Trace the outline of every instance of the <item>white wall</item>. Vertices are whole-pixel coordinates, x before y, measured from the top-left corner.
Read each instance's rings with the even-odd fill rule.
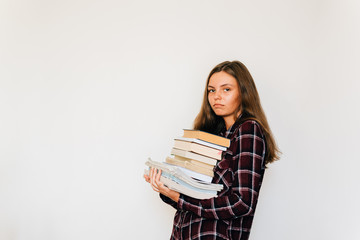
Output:
[[[174,210],[160,201],[158,197],[141,178],[147,156],[160,161],[168,155],[174,138],[182,134],[182,128],[189,128],[200,107],[205,80],[212,67],[223,60],[238,59],[247,65],[257,84],[265,111],[283,154],[281,161],[269,166],[261,193],[251,236],[252,240],[359,239],[359,160],[360,83],[358,67],[360,62],[359,3],[354,0],[322,1],[318,0],[230,1],[159,1],[89,1],[1,0],[0,7],[0,240],[145,239],[169,239]]]

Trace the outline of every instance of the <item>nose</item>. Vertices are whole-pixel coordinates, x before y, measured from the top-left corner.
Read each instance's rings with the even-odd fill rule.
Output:
[[[214,97],[215,100],[220,100],[221,98],[221,92],[220,91],[216,91]]]

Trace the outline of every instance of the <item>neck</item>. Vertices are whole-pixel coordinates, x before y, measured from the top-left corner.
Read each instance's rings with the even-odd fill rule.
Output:
[[[233,125],[235,121],[233,116],[228,116],[230,117],[223,117],[225,123],[226,129],[228,129]]]
[[[228,129],[235,123],[236,119],[240,116],[241,112],[240,112],[236,114],[236,118],[235,115],[225,116],[223,118],[225,123],[226,129]]]

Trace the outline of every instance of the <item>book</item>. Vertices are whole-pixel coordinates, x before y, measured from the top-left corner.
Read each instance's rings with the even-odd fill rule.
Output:
[[[172,148],[171,153],[171,154],[179,156],[196,160],[210,165],[216,165],[217,161],[216,159],[205,156],[196,153],[185,151],[187,150],[176,149],[178,148]]]
[[[183,172],[187,175],[195,179],[210,183],[212,180],[212,176],[207,176],[209,175],[204,174],[188,169],[187,168],[176,165],[166,162],[167,163],[171,165],[176,166]]]
[[[209,183],[201,181],[196,180],[192,178],[185,174],[182,170],[175,166],[164,163],[153,161],[149,158],[145,164],[149,167],[153,167],[162,170],[162,174],[160,180],[162,182],[169,188],[189,196],[194,198],[201,199],[205,199],[217,196],[217,192],[223,190],[223,185],[219,184]],[[148,174],[148,169],[144,172]]]
[[[168,173],[189,184],[197,188],[207,190],[214,190],[219,191],[223,189],[223,185],[219,184],[210,183],[206,183],[193,179],[185,174],[178,168],[176,166],[172,166],[169,164],[162,162],[152,161],[150,157],[145,163],[147,166],[156,168]]]
[[[209,190],[197,189],[188,184],[165,172],[163,172],[161,177],[160,178],[160,182],[164,183],[164,185],[170,189],[194,198],[202,200],[203,199],[207,199],[218,196],[217,195],[217,191],[211,190]],[[148,170],[145,170],[145,174],[149,174]]]
[[[217,149],[221,151],[226,151],[227,149],[226,147],[215,144],[201,140],[196,138],[192,138],[178,137],[179,138],[175,138],[175,140],[179,140],[184,141],[197,143],[202,145],[207,146],[211,148]]]
[[[186,183],[172,176],[165,173],[161,180],[167,187],[174,190],[182,193],[188,196],[198,199],[207,199],[218,196],[217,195],[217,191],[213,190],[209,190],[197,189]]]
[[[167,163],[181,167],[200,173],[211,177],[211,179],[214,175],[214,171],[213,170],[214,166],[210,165],[190,159],[177,156],[173,156],[175,157],[167,157],[166,159],[166,163]]]
[[[183,130],[184,132],[183,137],[188,138],[194,138],[198,139],[212,143],[222,146],[227,147],[231,146],[230,145],[230,139],[213,134],[198,130],[185,129]]]
[[[181,139],[175,139],[174,142],[174,147],[178,149],[184,150],[200,154],[200,155],[204,155],[218,160],[221,160],[222,156],[222,151],[206,146],[194,142],[179,140]]]

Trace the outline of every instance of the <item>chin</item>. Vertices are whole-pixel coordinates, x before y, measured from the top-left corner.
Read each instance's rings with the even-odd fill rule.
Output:
[[[223,117],[227,115],[222,112],[215,112],[216,115],[220,117]]]

